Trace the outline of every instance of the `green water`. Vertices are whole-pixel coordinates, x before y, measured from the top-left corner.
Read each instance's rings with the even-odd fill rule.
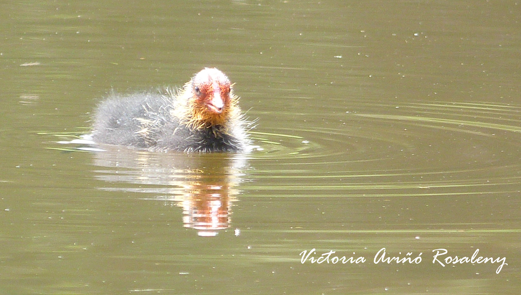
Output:
[[[2,29],[0,96],[0,294],[495,294],[518,294],[520,264],[521,114],[519,3],[512,1],[114,1],[26,1],[1,4],[0,21]],[[167,85],[181,85],[204,66],[218,67],[230,77],[248,118],[259,120],[251,135],[259,149],[248,155],[195,155],[152,153],[112,147],[102,152],[81,151],[83,144],[62,144],[88,132],[91,113],[99,101],[111,91],[132,92]],[[470,257],[479,249],[479,256],[505,259],[507,264],[497,273],[500,262],[441,264],[434,260],[435,249],[447,249],[447,256]],[[331,257],[365,257],[365,263],[354,264],[301,262],[302,252],[315,250],[314,258],[335,250]],[[375,256],[383,247],[389,257],[422,257],[421,263],[375,263]]]

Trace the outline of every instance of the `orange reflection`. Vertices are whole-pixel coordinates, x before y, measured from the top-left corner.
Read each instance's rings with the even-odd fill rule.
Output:
[[[126,188],[120,186],[101,189],[148,193],[154,195],[151,199],[172,203],[183,208],[183,221],[184,227],[196,229],[199,236],[216,236],[220,230],[229,228],[231,224],[231,207],[240,191],[236,188],[242,180],[242,171],[246,165],[246,156],[242,154],[226,154],[222,153],[204,154],[162,153],[153,153],[109,146],[103,146],[104,151],[95,153],[94,165],[108,169],[96,170],[96,177],[109,183],[121,182],[139,185]]]

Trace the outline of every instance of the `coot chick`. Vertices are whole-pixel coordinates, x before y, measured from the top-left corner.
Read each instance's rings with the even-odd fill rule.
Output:
[[[205,68],[196,74],[182,89],[140,93],[123,96],[113,94],[99,105],[94,116],[93,131],[92,135],[94,142],[117,145],[121,145],[153,151],[215,152],[239,152],[247,150],[250,144],[246,130],[250,123],[245,121],[238,105],[239,98],[233,94],[232,85],[226,74],[215,68]]]

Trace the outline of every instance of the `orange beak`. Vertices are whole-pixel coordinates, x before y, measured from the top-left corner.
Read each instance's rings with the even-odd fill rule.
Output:
[[[213,95],[212,95],[211,99],[207,104],[207,105],[211,111],[218,114],[222,113],[222,112],[224,108],[224,102],[221,96],[220,88],[217,86],[218,87],[214,87]]]

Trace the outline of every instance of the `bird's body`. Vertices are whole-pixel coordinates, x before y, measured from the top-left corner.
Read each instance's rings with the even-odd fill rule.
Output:
[[[176,91],[169,89],[162,91],[137,93],[123,96],[114,94],[100,104],[95,112],[92,135],[94,142],[117,145],[121,145],[153,151],[214,152],[237,152],[246,151],[250,143],[246,130],[249,123],[245,121],[237,104],[239,98],[233,95],[230,82],[224,73],[214,68],[205,68],[194,76],[183,88]]]

